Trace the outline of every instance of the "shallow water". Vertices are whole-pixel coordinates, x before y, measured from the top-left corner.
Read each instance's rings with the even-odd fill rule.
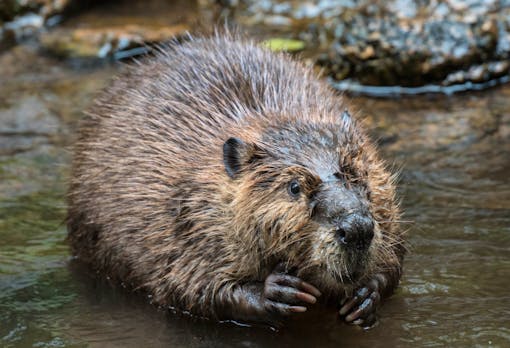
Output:
[[[391,100],[353,98],[352,102],[379,140],[383,156],[402,172],[400,187],[405,217],[412,249],[405,263],[405,275],[398,291],[381,309],[379,326],[367,332],[338,322],[334,310],[314,309],[278,332],[262,328],[246,328],[191,319],[181,315],[155,309],[143,298],[94,280],[86,271],[71,265],[64,224],[66,180],[70,156],[66,148],[71,143],[76,122],[95,94],[118,69],[117,65],[78,67],[71,63],[46,57],[34,45],[26,44],[0,55],[0,264],[0,346],[13,347],[107,346],[112,347],[168,346],[173,347],[210,347],[335,346],[384,347],[391,346],[510,347],[510,112],[510,85],[482,92],[450,97],[426,97]]]

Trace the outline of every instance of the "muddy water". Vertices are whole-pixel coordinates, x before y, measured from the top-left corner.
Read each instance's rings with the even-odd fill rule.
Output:
[[[117,65],[80,67],[44,56],[33,45],[22,45],[0,56],[0,347],[58,347],[62,346],[119,347],[224,347],[331,346],[386,347],[391,346],[510,347],[510,86],[504,86],[481,93],[449,97],[425,97],[395,100],[351,98],[379,141],[383,156],[401,170],[401,194],[406,215],[403,224],[408,228],[412,250],[405,264],[405,275],[400,289],[381,309],[379,326],[367,332],[339,323],[333,310],[316,308],[278,332],[260,328],[245,328],[190,319],[175,313],[155,309],[144,299],[95,280],[85,270],[73,268],[65,241],[65,193],[70,157],[66,147],[71,143],[76,122],[95,94],[118,69]]]

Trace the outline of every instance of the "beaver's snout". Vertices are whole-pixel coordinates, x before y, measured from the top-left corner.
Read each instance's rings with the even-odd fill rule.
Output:
[[[367,251],[374,236],[374,221],[372,216],[369,211],[369,202],[356,190],[350,189],[339,184],[335,181],[329,181],[322,184],[322,189],[317,195],[316,207],[317,219],[330,226],[332,226],[337,240],[341,246],[351,251]]]
[[[352,213],[343,217],[335,223],[335,230],[336,236],[340,244],[350,249],[354,248],[360,250],[367,250],[374,235],[374,223],[372,218],[366,214],[360,213]]]

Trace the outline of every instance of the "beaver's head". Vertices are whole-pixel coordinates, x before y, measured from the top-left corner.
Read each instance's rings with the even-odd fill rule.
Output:
[[[312,278],[323,287],[335,287],[356,283],[373,271],[378,259],[395,257],[386,255],[391,248],[384,246],[385,238],[381,231],[392,216],[383,212],[395,209],[394,190],[390,176],[376,158],[373,148],[348,114],[344,113],[336,123],[329,122],[311,123],[282,122],[265,128],[258,141],[247,142],[238,138],[230,138],[225,142],[223,150],[225,170],[238,186],[232,204],[236,226],[242,226],[246,232],[257,235],[260,249],[266,258],[277,261],[286,260],[292,266],[298,266],[300,273]]]

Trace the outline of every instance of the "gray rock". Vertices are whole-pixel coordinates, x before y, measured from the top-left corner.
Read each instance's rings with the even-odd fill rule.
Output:
[[[493,0],[421,0],[417,1],[403,0],[376,1],[368,0],[316,0],[312,1],[282,0],[239,0],[236,5],[224,10],[230,19],[249,29],[269,25],[271,31],[286,33],[288,37],[300,38],[307,41],[307,46],[314,50],[306,54],[321,65],[326,73],[337,80],[350,79],[361,85],[417,87],[432,84],[442,87],[457,84],[484,83],[510,74],[507,62],[510,58],[510,2]],[[278,16],[276,21],[266,19]]]
[[[79,1],[67,0],[2,0],[0,3],[0,50],[7,48],[28,37],[32,36],[47,24],[53,25],[60,20],[60,15],[68,8],[76,3],[80,3]],[[82,4],[87,1],[81,1]]]

